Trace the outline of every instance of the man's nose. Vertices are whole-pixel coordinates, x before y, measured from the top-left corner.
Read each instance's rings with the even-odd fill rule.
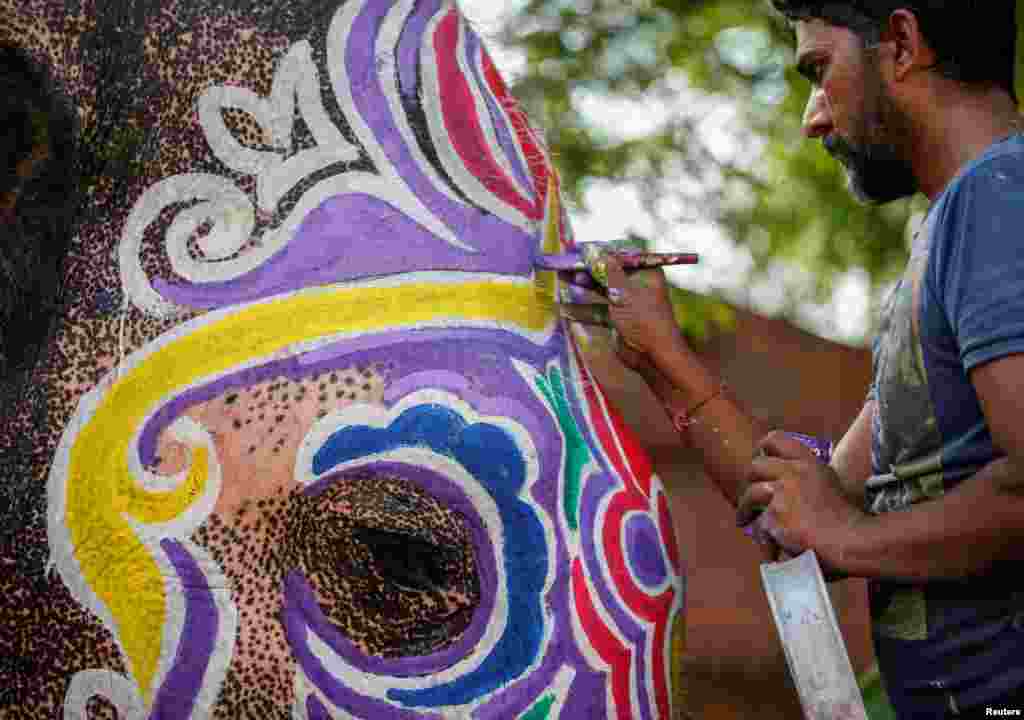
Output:
[[[831,106],[827,95],[822,88],[814,88],[808,100],[803,117],[803,133],[808,139],[813,139],[827,136],[832,131],[833,121]]]

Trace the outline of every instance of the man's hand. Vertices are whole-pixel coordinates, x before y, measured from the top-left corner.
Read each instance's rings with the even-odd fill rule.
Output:
[[[759,524],[758,531],[767,535],[786,555],[793,556],[813,548],[830,575],[843,572],[843,549],[850,534],[868,516],[845,498],[840,489],[840,480],[832,468],[818,460],[810,449],[802,443],[778,431],[764,437],[759,446],[761,454],[752,461],[749,476],[751,483],[738,502],[737,521],[740,526],[747,526],[756,519]]]
[[[614,257],[608,257],[607,262],[609,310],[610,319],[623,346],[648,357],[682,342],[682,337],[669,296],[668,287],[664,274],[660,269],[638,271],[627,277],[626,273]]]
[[[597,282],[589,273],[561,273],[562,279],[575,287],[572,303],[562,305],[563,313],[567,318],[579,322],[609,327],[613,332],[616,351],[621,361],[628,367],[642,373],[654,367],[653,356],[658,352],[675,352],[686,345],[675,318],[664,273],[659,269],[639,270],[628,275],[613,255],[605,254],[599,258],[601,282]]]

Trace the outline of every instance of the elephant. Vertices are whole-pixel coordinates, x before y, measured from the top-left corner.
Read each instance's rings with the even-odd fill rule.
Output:
[[[0,64],[3,68],[8,162],[0,189],[4,392],[0,415],[0,715],[6,718],[480,720],[666,720],[682,710],[685,578],[662,480],[586,363],[586,338],[559,315],[560,277],[537,266],[539,256],[576,250],[554,161],[493,62],[479,34],[451,0],[0,0]]]

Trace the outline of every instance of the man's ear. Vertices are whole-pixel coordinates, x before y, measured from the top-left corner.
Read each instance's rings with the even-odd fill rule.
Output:
[[[889,47],[892,54],[893,66],[893,80],[902,81],[918,70],[933,67],[936,62],[936,55],[927,42],[921,30],[917,15],[910,9],[897,9],[890,15],[888,23],[883,32],[881,45]]]

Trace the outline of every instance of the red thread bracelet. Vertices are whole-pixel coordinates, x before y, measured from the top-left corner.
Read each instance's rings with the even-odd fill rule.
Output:
[[[698,422],[692,416],[714,399],[724,394],[727,389],[727,384],[723,382],[718,389],[709,396],[691,408],[681,413],[671,413],[672,422],[677,432],[681,433]]]

